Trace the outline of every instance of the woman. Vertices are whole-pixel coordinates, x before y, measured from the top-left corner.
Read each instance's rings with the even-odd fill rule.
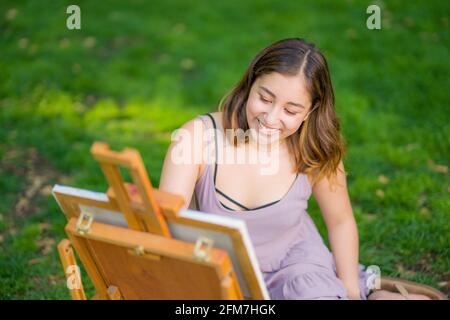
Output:
[[[375,278],[358,263],[358,233],[347,190],[343,161],[344,147],[335,110],[333,89],[326,60],[316,47],[299,38],[280,40],[269,46],[256,55],[240,81],[221,103],[218,112],[198,117],[186,123],[175,133],[164,162],[159,189],[184,196],[187,205],[194,199],[199,211],[245,219],[271,299],[367,299]],[[328,250],[314,224],[306,211],[308,198],[312,192],[318,203],[327,227],[332,253]],[[377,298],[404,298],[401,294],[378,291]]]

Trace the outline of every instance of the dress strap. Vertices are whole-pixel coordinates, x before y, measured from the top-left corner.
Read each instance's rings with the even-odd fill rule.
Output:
[[[213,124],[214,130],[215,148],[215,159],[214,164],[215,162],[214,177],[214,187],[216,183],[217,169],[218,150],[218,148],[217,131],[217,126],[215,120],[211,114],[209,113],[205,114],[210,118]]]
[[[206,115],[198,115],[197,118],[201,120],[203,123],[205,130],[207,130],[210,126],[207,119],[206,120]],[[210,137],[208,137],[208,140],[206,146],[207,150],[207,155],[210,155]]]

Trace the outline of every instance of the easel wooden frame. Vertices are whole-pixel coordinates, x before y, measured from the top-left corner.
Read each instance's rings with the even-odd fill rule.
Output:
[[[252,266],[250,257],[243,243],[242,235],[234,229],[224,226],[219,226],[206,222],[192,220],[179,216],[177,207],[181,208],[183,202],[182,198],[177,196],[163,193],[155,189],[154,191],[158,202],[160,203],[163,214],[168,224],[173,223],[189,226],[202,228],[208,230],[220,231],[229,235],[232,240],[240,264],[247,282],[252,299],[264,299],[264,295],[260,287]],[[68,221],[72,218],[78,219],[81,211],[80,206],[104,209],[112,214],[122,215],[115,200],[110,198],[111,193],[101,201],[92,199],[82,195],[69,195],[62,190],[66,187],[59,186],[55,186],[53,193],[66,217]],[[144,214],[139,211],[139,201],[134,194],[132,197],[135,201],[132,206],[138,214]]]
[[[116,197],[117,203],[126,218],[129,228],[137,230],[147,231],[154,234],[159,234],[164,236],[170,238],[170,233],[161,212],[160,207],[154,195],[153,189],[141,157],[137,150],[127,148],[120,152],[111,151],[107,144],[100,142],[95,142],[91,148],[91,152],[94,157],[99,163],[104,174],[108,182]],[[148,214],[142,215],[136,215],[131,207],[130,197],[120,172],[120,166],[128,169],[131,177],[140,194],[143,211]]]
[[[80,231],[79,222],[76,218],[70,218],[65,230],[70,240],[63,240],[58,248],[62,254],[63,265],[67,267],[74,264],[74,258],[70,243],[73,245],[97,291],[95,298],[101,299],[242,299],[242,295],[227,252],[216,248],[211,248],[207,260],[199,260],[192,255],[195,248],[194,244],[144,232],[124,228],[97,222],[92,222],[88,232]],[[153,285],[148,285],[149,281],[146,277],[139,277],[139,281],[135,281],[132,290],[127,289],[128,285],[128,279],[132,280],[133,271],[139,268],[140,263],[136,263],[136,259],[146,264],[146,268],[153,266],[152,272],[163,273],[165,281],[163,285],[159,282],[150,281]],[[71,289],[72,299],[86,299],[82,286],[81,288]],[[113,274],[107,270],[116,263],[120,264],[121,268],[115,268]],[[101,255],[109,257],[108,264],[102,263]],[[184,290],[179,291],[180,279],[183,279]],[[189,290],[190,283],[196,284],[196,290]],[[177,281],[170,281],[170,276],[177,277]],[[181,267],[173,268],[175,263],[180,263]],[[153,273],[150,278],[159,276]],[[183,267],[187,263],[190,268]],[[209,275],[205,280],[205,274]]]
[[[54,190],[54,194],[69,222],[73,218],[78,218],[80,214],[80,205],[96,207],[123,215],[130,229],[147,232],[170,239],[171,235],[167,223],[175,223],[228,233],[232,241],[240,264],[247,282],[252,299],[261,299],[265,298],[252,267],[251,261],[243,242],[241,234],[235,230],[227,227],[200,221],[196,221],[182,217],[178,213],[185,203],[182,197],[166,193],[153,188],[149,180],[142,160],[138,152],[132,149],[125,149],[121,152],[111,151],[108,145],[100,142],[95,142],[90,150],[99,163],[110,185],[106,198],[102,201],[90,199],[82,196],[64,194],[63,192],[58,192],[58,185]],[[120,165],[128,169],[135,185],[123,181],[119,169]],[[98,292],[105,292],[105,288],[99,282],[93,284]],[[66,242],[65,250],[60,250],[60,254],[68,251]]]

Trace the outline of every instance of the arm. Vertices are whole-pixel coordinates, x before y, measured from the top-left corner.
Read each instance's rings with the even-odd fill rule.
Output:
[[[203,132],[203,122],[199,119],[193,119],[182,126],[176,133],[172,135],[172,142],[166,154],[161,175],[159,187],[161,191],[169,192],[175,194],[181,195],[185,200],[184,208],[188,207],[192,197],[202,161],[203,146],[202,142]]]
[[[317,182],[313,187],[313,193],[318,203],[328,230],[328,234],[336,266],[338,276],[342,281],[347,290],[349,299],[360,299],[358,264],[358,253],[359,249],[358,240],[358,233],[347,190],[344,166],[341,161],[338,168],[336,183],[332,186],[329,180],[324,178]]]

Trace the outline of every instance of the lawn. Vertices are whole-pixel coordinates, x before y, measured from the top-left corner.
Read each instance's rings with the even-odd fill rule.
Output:
[[[290,37],[302,37],[316,44],[327,56],[336,95],[337,107],[348,149],[345,160],[350,194],[360,236],[360,262],[366,265],[379,265],[383,275],[396,276],[428,284],[447,292],[450,279],[450,189],[448,168],[450,155],[449,98],[449,21],[450,5],[445,1],[375,1],[381,8],[382,30],[366,29],[366,9],[370,1],[231,1],[76,1],[81,9],[81,30],[67,30],[66,23],[68,1],[18,1],[2,0],[0,7],[0,299],[69,299],[56,248],[57,243],[64,238],[65,218],[51,195],[51,187],[56,183],[101,191],[108,187],[98,166],[89,153],[90,145],[97,140],[106,141],[116,149],[133,146],[141,152],[153,184],[158,186],[162,163],[172,131],[196,115],[215,110],[221,98],[239,79],[252,58],[261,48],[278,39]],[[316,203],[311,199],[309,212],[326,240],[326,230]],[[84,277],[89,294],[93,292],[91,283]]]

